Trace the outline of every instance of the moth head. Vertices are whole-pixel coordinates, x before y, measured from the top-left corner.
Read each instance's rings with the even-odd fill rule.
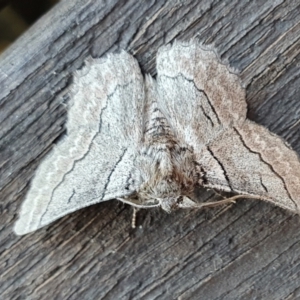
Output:
[[[179,208],[192,208],[197,206],[197,204],[189,198],[187,196],[179,195],[180,196],[172,197],[168,197],[161,199],[160,198],[160,202],[161,208],[168,212],[170,212]]]

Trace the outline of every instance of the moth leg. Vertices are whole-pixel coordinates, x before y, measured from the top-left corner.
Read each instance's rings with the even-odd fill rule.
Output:
[[[215,193],[215,194],[223,199],[227,199],[225,194],[224,196],[222,193],[215,190],[212,191]]]
[[[150,208],[159,207],[161,204],[159,202],[155,204],[145,204],[145,205],[138,203],[132,199],[128,200],[130,199],[122,198],[116,198],[117,200],[122,201],[122,202],[130,205],[136,208]]]
[[[137,213],[139,210],[139,208],[135,207],[133,207],[132,221],[131,226],[133,229],[136,228],[136,219]]]

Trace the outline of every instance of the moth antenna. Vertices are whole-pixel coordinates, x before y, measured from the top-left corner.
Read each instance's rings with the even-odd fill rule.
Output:
[[[196,207],[200,208],[207,207],[216,207],[220,205],[231,204],[235,204],[237,199],[256,199],[268,201],[268,198],[260,196],[252,195],[245,195],[239,194],[241,195],[237,195],[217,201],[209,202],[202,203],[197,205]]]

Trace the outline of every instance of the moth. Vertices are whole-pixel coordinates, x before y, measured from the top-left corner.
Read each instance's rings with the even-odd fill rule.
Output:
[[[71,86],[66,135],[44,159],[37,170],[21,209],[20,216],[14,228],[16,234],[21,235],[31,232],[83,207],[104,201],[116,199],[141,208],[160,207],[168,212],[181,208],[209,206],[216,203],[198,203],[195,191],[201,187],[230,192],[267,201],[299,214],[300,196],[300,166],[297,154],[279,137],[246,118],[247,108],[244,90],[237,76],[218,60],[215,54],[194,41],[189,43],[176,43],[160,48],[157,54],[157,77],[155,81],[149,74],[143,77],[137,61],[125,51],[98,59],[88,59],[84,68],[76,72]],[[217,203],[225,203],[226,199]]]

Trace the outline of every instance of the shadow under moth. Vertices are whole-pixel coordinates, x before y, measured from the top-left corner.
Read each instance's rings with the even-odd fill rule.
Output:
[[[54,148],[41,163],[33,179],[14,229],[17,235],[29,233],[83,207],[112,199],[117,199],[137,207],[147,208],[159,206],[168,212],[178,208],[193,208],[225,203],[243,195],[248,198],[265,200],[299,214],[300,196],[300,166],[297,154],[279,137],[246,118],[247,108],[244,91],[237,76],[229,71],[226,66],[219,62],[214,52],[206,50],[195,42],[187,43],[176,43],[160,48],[157,54],[157,77],[155,81],[150,75],[143,76],[136,60],[125,51],[98,59],[89,59],[83,69],[76,72],[71,86],[67,125],[67,134]],[[194,192],[199,186],[216,190],[236,193],[238,196],[216,202],[198,203]]]

